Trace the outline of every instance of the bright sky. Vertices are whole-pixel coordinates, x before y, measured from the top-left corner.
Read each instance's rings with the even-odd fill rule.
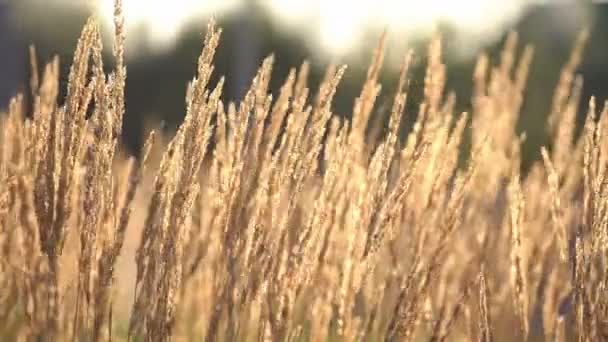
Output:
[[[123,8],[127,29],[138,27],[143,27],[150,42],[162,48],[171,46],[182,29],[190,21],[199,17],[206,17],[212,15],[219,15],[237,8],[244,0],[123,0]],[[111,27],[113,20],[113,8],[114,0],[97,0],[97,9],[108,25],[107,26]]]
[[[406,39],[414,34],[431,32],[436,23],[441,20],[449,23],[472,40],[480,42],[493,38],[521,14],[528,0],[332,0],[257,0],[270,11],[272,18],[287,29],[302,31],[311,43],[320,45],[326,54],[333,56],[346,55],[360,44],[364,35],[371,30],[380,30],[387,28],[392,36],[402,36]],[[212,15],[220,16],[237,9],[248,0],[123,0],[124,8],[128,27],[143,27],[149,41],[153,45],[162,48],[170,47],[183,26],[195,19]],[[113,0],[97,0],[100,13],[111,24]]]
[[[519,16],[525,5],[524,0],[494,1],[490,0],[323,0],[293,1],[289,0],[263,0],[275,18],[284,18],[285,24],[301,29],[313,31],[315,39],[332,54],[343,54],[359,44],[365,32],[371,29],[382,30],[386,27],[393,36],[410,37],[417,34],[430,32],[440,20],[450,23],[458,30],[474,39],[482,39],[490,38]]]

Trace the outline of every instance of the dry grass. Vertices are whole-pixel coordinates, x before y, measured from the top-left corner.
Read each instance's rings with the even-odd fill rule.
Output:
[[[123,59],[124,32],[120,1],[115,2],[114,72],[104,74],[99,28],[90,19],[78,41],[65,99],[58,99],[59,61],[51,60],[39,77],[34,58],[31,112],[26,113],[23,95],[15,97],[0,121],[0,335],[5,340],[42,341],[168,340],[285,341],[365,340],[596,341],[608,339],[608,179],[608,114],[597,114],[593,98],[581,138],[575,136],[575,118],[582,82],[576,74],[586,35],[580,37],[557,85],[548,124],[554,142],[526,174],[520,174],[523,137],[515,133],[533,49],[527,46],[519,57],[516,34],[509,37],[497,66],[482,55],[475,71],[472,113],[453,114],[454,96],[445,96],[446,66],[442,63],[440,39],[430,42],[423,98],[411,133],[401,142],[400,133],[406,102],[412,53],[406,54],[386,127],[374,139],[367,133],[381,87],[377,80],[383,63],[384,38],[375,52],[360,94],[354,105],[351,122],[333,115],[331,103],[346,67],[328,67],[325,79],[316,91],[307,87],[308,64],[292,70],[275,98],[268,91],[274,58],[265,59],[242,102],[225,104],[221,99],[223,81],[209,85],[220,32],[210,23],[194,80],[189,84],[185,120],[168,144],[158,143],[151,132],[140,159],[124,158],[120,150],[126,71]],[[472,148],[464,167],[459,167],[464,136],[470,132]]]

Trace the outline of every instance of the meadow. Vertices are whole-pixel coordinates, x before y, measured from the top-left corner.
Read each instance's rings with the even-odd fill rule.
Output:
[[[222,32],[210,21],[195,73],[185,96],[185,119],[171,137],[151,131],[139,156],[130,156],[121,142],[127,67],[124,58],[125,29],[120,0],[115,1],[114,69],[106,73],[100,29],[92,18],[84,25],[69,72],[66,96],[61,98],[59,59],[50,60],[41,71],[32,47],[31,94],[16,95],[0,118],[0,340],[11,341],[600,341],[608,339],[608,106],[580,96],[583,79],[576,74],[588,35],[584,31],[577,40],[556,84],[546,127],[552,143],[540,149],[538,159],[524,169],[520,154],[526,135],[517,130],[530,65],[534,50],[510,34],[497,61],[480,54],[472,79],[474,86],[470,112],[454,112],[455,94],[445,89],[446,72],[439,35],[429,43],[427,50],[406,53],[397,85],[379,84],[385,48],[384,37],[373,52],[365,80],[348,116],[334,115],[331,103],[347,66],[329,66],[319,88],[309,89],[307,62],[291,70],[278,94],[269,93],[274,56],[264,59],[243,100],[235,104],[222,101],[223,79],[211,85],[214,54]],[[424,95],[416,113],[406,112],[412,61],[420,55],[425,59]],[[392,107],[378,112],[376,100],[381,92],[392,94]],[[590,101],[583,127],[576,127],[579,102]],[[413,129],[403,138],[404,123],[413,121]]]

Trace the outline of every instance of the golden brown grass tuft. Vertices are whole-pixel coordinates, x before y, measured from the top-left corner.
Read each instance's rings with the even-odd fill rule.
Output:
[[[194,80],[188,85],[185,120],[167,145],[151,132],[139,159],[123,157],[120,141],[125,105],[124,26],[120,0],[115,1],[114,71],[104,73],[100,32],[92,18],[86,23],[76,47],[65,98],[59,99],[59,61],[55,57],[40,74],[32,47],[31,112],[27,113],[23,95],[16,96],[0,119],[0,336],[4,340],[45,341],[167,340],[248,341],[344,341],[556,340],[598,341],[608,339],[608,217],[606,167],[608,160],[607,105],[598,116],[593,98],[581,137],[574,135],[576,110],[581,96],[582,79],[576,75],[587,33],[581,35],[556,87],[548,122],[553,142],[526,174],[521,174],[521,147],[525,137],[516,131],[534,49],[528,45],[518,54],[518,36],[510,33],[497,65],[485,54],[480,57],[473,76],[474,91],[470,113],[454,113],[455,95],[447,92],[440,36],[430,41],[423,97],[415,117],[405,113],[413,51],[405,55],[386,126],[371,134],[385,47],[384,36],[375,51],[350,121],[332,114],[332,102],[346,66],[329,66],[318,90],[308,87],[309,64],[292,69],[276,97],[269,92],[274,56],[266,57],[241,103],[222,102],[223,79],[212,86],[213,58],[222,32],[210,22]],[[403,120],[416,120],[406,140],[400,139]],[[471,153],[465,153],[462,142],[471,133]]]

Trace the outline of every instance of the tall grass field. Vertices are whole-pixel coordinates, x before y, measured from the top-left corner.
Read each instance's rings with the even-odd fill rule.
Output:
[[[113,46],[102,47],[100,29],[92,18],[87,22],[76,45],[65,91],[61,89],[59,60],[53,59],[40,71],[32,48],[31,94],[16,95],[0,115],[0,341],[574,341],[608,341],[608,105],[581,97],[582,80],[576,73],[588,34],[581,33],[556,85],[546,126],[552,142],[537,153],[543,157],[522,168],[521,149],[526,137],[516,131],[534,48],[521,46],[515,34],[510,34],[498,59],[480,55],[474,72],[471,112],[455,113],[454,97],[447,92],[440,37],[432,40],[427,50],[406,53],[397,84],[378,84],[385,50],[383,38],[373,53],[366,78],[348,116],[333,114],[332,101],[347,67],[330,65],[318,89],[308,88],[308,63],[292,69],[278,93],[269,93],[274,57],[265,58],[240,104],[223,102],[224,81],[210,82],[221,30],[209,23],[196,70],[185,95],[185,119],[171,137],[150,131],[142,151],[131,157],[121,142],[125,90],[128,74],[124,59],[125,34],[121,0],[115,1]],[[411,113],[408,98],[412,60],[420,55],[426,63],[422,100]],[[580,101],[590,101],[583,128],[575,124]],[[381,92],[392,96],[392,106],[381,112],[375,102]],[[103,66],[102,49],[113,49],[113,71]],[[402,135],[406,123],[414,128]]]

